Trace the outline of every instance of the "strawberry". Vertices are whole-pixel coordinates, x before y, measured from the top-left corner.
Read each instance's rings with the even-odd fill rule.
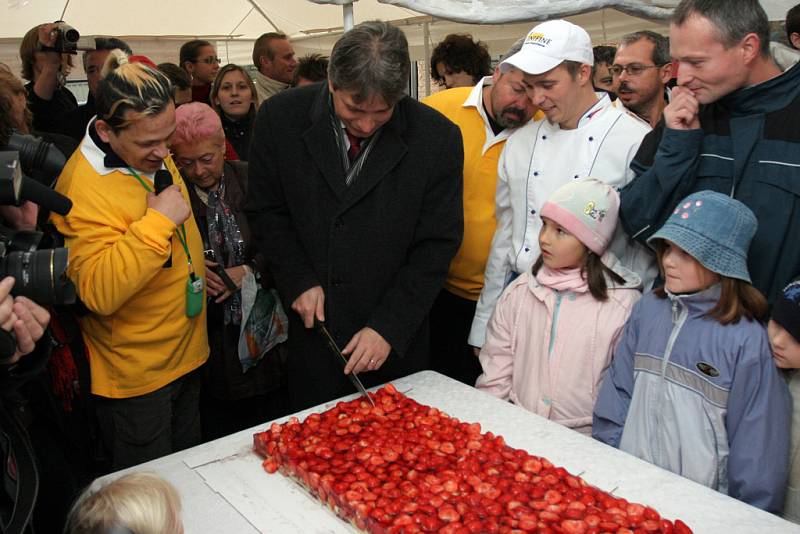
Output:
[[[264,457],[263,468],[271,474],[279,470],[299,481],[324,504],[361,530],[382,534],[420,532],[522,532],[598,534],[602,532],[687,534],[690,530],[683,522],[662,520],[656,510],[609,495],[541,457],[507,446],[503,438],[490,432],[482,434],[479,423],[465,423],[408,398],[389,386],[370,394],[377,405],[373,407],[363,399],[338,403],[326,412],[309,415],[303,423],[293,417],[285,424],[272,424],[267,431],[253,435],[253,448]]]
[[[563,497],[562,494],[557,491],[553,490],[549,490],[544,494],[544,499],[550,504],[555,504],[561,501]]]
[[[276,472],[278,469],[278,464],[276,460],[272,458],[267,458],[262,464],[262,465],[266,472],[271,474]]]
[[[564,533],[571,534],[585,534],[588,527],[584,521],[567,519],[561,522],[560,525]]]
[[[443,521],[449,523],[459,521],[461,517],[457,510],[451,506],[444,506],[438,510],[438,518]]]
[[[684,522],[677,518],[674,523],[674,534],[692,534],[693,532]]]

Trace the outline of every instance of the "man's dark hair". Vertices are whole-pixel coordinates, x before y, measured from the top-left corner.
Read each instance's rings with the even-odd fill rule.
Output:
[[[302,57],[298,61],[298,65],[295,71],[292,86],[296,86],[300,78],[314,82],[318,82],[326,80],[329,61],[328,57],[321,54],[312,53]]]
[[[252,53],[253,65],[258,69],[260,69],[260,57],[267,57],[270,61],[274,60],[274,52],[270,46],[270,43],[274,40],[288,40],[288,38],[285,34],[277,32],[269,32],[261,35],[254,43],[253,54]]]
[[[169,62],[157,64],[158,70],[168,77],[174,89],[179,90],[185,90],[191,88],[191,79],[188,73],[177,65]]]
[[[86,68],[88,59],[92,52],[97,51],[109,51],[115,49],[120,49],[128,55],[133,55],[133,52],[129,45],[123,40],[113,37],[98,36],[94,38],[95,44],[95,50],[84,51],[83,58],[84,71]]]
[[[610,66],[614,63],[614,59],[616,52],[616,47],[604,45],[594,46],[593,49],[594,63],[592,67],[592,76],[596,74],[596,69],[599,64],[604,63]],[[571,69],[573,70],[568,69],[573,79],[575,78],[578,69]]]
[[[793,7],[789,9],[786,15],[785,26],[786,26],[787,38],[789,39],[789,43],[794,49],[794,46],[791,42],[791,34],[796,33],[800,34],[800,4],[798,4]]]
[[[203,40],[193,40],[185,43],[181,46],[179,54],[179,66],[185,70],[185,62],[195,62],[201,49],[207,46],[214,47],[209,41]]]
[[[133,52],[129,45],[123,40],[113,37],[97,36],[99,37],[95,37],[95,50],[109,50],[118,49],[122,50],[129,55],[133,55]]]
[[[396,27],[384,21],[369,21],[359,24],[344,34],[334,46],[329,61],[329,78],[334,90],[352,91],[355,102],[361,102],[373,95],[381,96],[387,105],[392,106],[402,99],[406,92],[409,80],[410,60],[407,40],[403,32]]]
[[[682,0],[673,12],[671,23],[677,26],[683,25],[690,16],[697,15],[708,19],[717,30],[717,38],[727,49],[741,42],[744,37],[751,33],[755,33],[760,40],[760,52],[762,56],[768,57],[770,53],[769,48],[770,34],[768,17],[758,0],[739,0],[735,1],[727,0]]]
[[[486,44],[480,41],[475,42],[470,34],[450,34],[434,48],[430,61],[430,70],[432,79],[440,84],[444,84],[444,78],[437,72],[437,64],[442,63],[452,72],[460,71],[471,75],[475,84],[484,76],[491,74],[491,58]]]
[[[616,51],[616,47],[612,46],[601,45],[593,47],[594,64],[596,65],[599,63],[605,63],[609,65],[613,64]]]
[[[651,59],[655,65],[664,65],[670,62],[671,58],[669,48],[669,39],[665,36],[649,30],[644,30],[627,34],[622,37],[620,42],[620,46],[629,46],[643,39],[651,42],[654,46]]]

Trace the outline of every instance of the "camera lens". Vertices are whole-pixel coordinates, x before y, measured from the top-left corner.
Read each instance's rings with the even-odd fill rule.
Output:
[[[10,252],[0,260],[0,278],[7,276],[13,276],[16,282],[12,292],[15,296],[25,296],[40,304],[70,304],[76,301],[76,290],[73,284],[66,276],[66,270],[68,263],[68,250],[64,248],[38,250],[29,252]]]
[[[68,42],[73,44],[78,42],[80,38],[80,33],[76,29],[72,28],[67,28],[64,32],[64,39]]]

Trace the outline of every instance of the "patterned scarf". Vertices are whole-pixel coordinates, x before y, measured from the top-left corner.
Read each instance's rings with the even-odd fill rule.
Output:
[[[226,184],[224,175],[216,191],[203,191],[197,188],[200,197],[207,205],[207,218],[209,245],[213,251],[217,262],[224,267],[230,267],[242,265],[245,261],[245,244],[232,210],[224,200]],[[242,315],[241,294],[239,290],[224,301],[224,324],[240,324]]]

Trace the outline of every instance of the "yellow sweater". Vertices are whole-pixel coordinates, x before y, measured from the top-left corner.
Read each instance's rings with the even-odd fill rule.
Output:
[[[463,105],[474,88],[466,87],[442,91],[425,98],[423,102],[443,114],[461,129],[464,147],[463,193],[464,215],[464,231],[461,246],[451,263],[444,287],[457,296],[474,301],[478,301],[483,285],[484,273],[496,225],[495,214],[495,197],[499,156],[505,144],[505,139],[500,140],[483,152],[486,141],[486,125],[476,107]]]
[[[67,216],[52,215],[51,220],[65,237],[70,259],[67,274],[76,285],[79,297],[92,313],[81,319],[81,327],[89,356],[93,394],[112,398],[129,398],[154,391],[199,367],[206,361],[209,351],[206,329],[206,310],[192,319],[185,316],[185,294],[188,275],[187,256],[177,237],[175,224],[160,212],[146,208],[146,191],[135,177],[117,170],[101,175],[78,148],[69,160],[58,180],[56,190],[73,200],[73,208]],[[205,278],[202,242],[194,218],[190,217],[185,223],[188,244],[196,273]],[[173,162],[168,158],[165,163],[189,203],[187,190]],[[172,268],[162,268],[172,252]]]

